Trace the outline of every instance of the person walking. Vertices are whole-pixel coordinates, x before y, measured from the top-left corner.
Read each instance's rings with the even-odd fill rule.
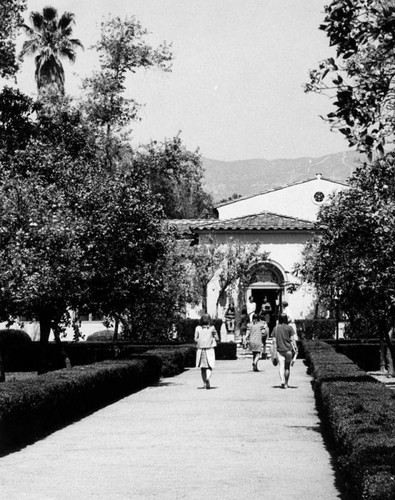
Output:
[[[295,340],[298,340],[297,330],[295,321],[293,313],[289,306],[288,302],[284,300],[282,303],[282,312],[287,315],[288,324],[294,329],[295,335]]]
[[[294,329],[288,324],[287,315],[282,312],[279,317],[279,323],[273,330],[273,339],[274,347],[277,352],[278,367],[281,383],[281,387],[285,389],[289,387],[290,369],[292,365],[293,365],[297,355],[297,348]]]
[[[267,296],[265,296],[259,313],[261,319],[263,319],[269,326],[271,319],[272,307],[269,301],[268,300]]]
[[[225,319],[226,329],[228,334],[234,334],[235,326],[235,318],[236,316],[235,307],[232,301],[229,305],[225,312]]]
[[[249,318],[246,307],[242,307],[239,323],[239,329],[241,340],[241,344],[244,349],[247,347],[246,342],[247,329],[249,322]]]
[[[197,344],[196,362],[196,366],[201,368],[201,374],[204,385],[203,388],[210,389],[210,380],[215,364],[215,348],[219,340],[217,332],[215,328],[211,323],[211,318],[209,314],[205,313],[200,317],[200,324],[196,327],[195,332],[194,339]]]
[[[247,305],[247,312],[249,316],[249,321],[252,322],[252,317],[256,312],[256,304],[254,300],[253,296],[250,296]]]
[[[254,313],[252,324],[249,325],[247,331],[247,340],[251,351],[253,356],[253,360],[252,365],[255,372],[259,371],[258,368],[258,362],[261,357],[262,350],[263,346],[263,336],[267,337],[269,330],[267,323],[263,320],[259,320],[259,315]]]

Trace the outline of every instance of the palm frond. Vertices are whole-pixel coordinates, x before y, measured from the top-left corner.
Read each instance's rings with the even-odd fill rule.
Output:
[[[84,47],[80,40],[78,39],[69,39],[69,43],[70,41],[71,46],[75,47],[79,47],[83,49],[84,49]]]
[[[64,12],[59,20],[58,24],[58,28],[62,30],[64,30],[70,27],[70,25],[75,24],[75,16],[73,13],[69,12]]]
[[[38,47],[38,43],[36,39],[32,39],[24,42],[22,47],[20,55],[23,57],[25,55],[29,55],[33,54],[37,51]]]
[[[49,6],[43,8],[43,17],[46,22],[51,22],[57,20],[58,16],[58,13],[56,8]]]
[[[34,30],[41,31],[43,27],[44,23],[44,19],[42,14],[41,13],[37,11],[33,11],[30,15],[30,20]]]
[[[59,49],[59,53],[60,57],[65,58],[67,58],[70,62],[74,63],[76,59],[76,54],[75,50],[71,47],[62,47]]]

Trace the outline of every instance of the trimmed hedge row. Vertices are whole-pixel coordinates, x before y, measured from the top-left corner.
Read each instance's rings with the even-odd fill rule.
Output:
[[[331,319],[304,319],[300,320],[295,320],[297,331],[298,336],[301,340],[322,339],[334,339],[336,332],[336,321]]]
[[[25,380],[7,382],[0,385],[0,454],[4,454],[36,440],[78,418],[85,416],[95,410],[158,381],[161,374],[161,360],[155,355],[142,355],[130,360],[106,361],[86,366],[75,367],[70,370],[60,370],[41,375],[36,378]]]
[[[164,377],[171,377],[182,373],[186,367],[193,367],[195,364],[195,355],[196,349],[192,346],[183,346],[185,347],[173,348],[156,348],[151,350],[147,350],[145,354],[150,355],[154,355],[160,359],[161,363],[161,375]],[[120,352],[117,359],[127,359],[135,356],[135,351],[133,347],[132,350],[125,350]]]
[[[358,498],[365,500],[394,500],[395,493],[395,394],[390,390],[360,369],[345,356],[336,352],[334,348],[321,341],[303,341],[304,347],[310,370],[314,378],[314,388],[318,409],[334,443],[337,466],[344,480],[346,488]]]

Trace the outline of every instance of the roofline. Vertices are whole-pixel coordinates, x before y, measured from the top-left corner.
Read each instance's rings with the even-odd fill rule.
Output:
[[[214,204],[214,208],[217,209],[220,207],[227,206],[237,202],[242,201],[266,194],[274,192],[291,187],[313,181],[317,180],[317,177],[316,177],[294,182],[281,186],[273,188],[250,195],[244,196],[245,197],[240,197],[230,201],[216,204]],[[348,187],[348,184],[336,180],[321,176],[320,180],[331,182]]]
[[[284,232],[288,231],[292,232],[296,231],[300,232],[302,231],[311,232],[315,230],[315,228],[309,229],[305,228],[295,229],[284,229],[280,228],[276,229],[273,228],[269,229],[258,229],[254,228],[250,229],[245,229],[221,228],[215,229],[208,227],[217,224],[225,225],[228,223],[249,218],[254,218],[261,215],[267,215],[279,217],[308,224],[315,224],[316,220],[303,219],[286,215],[276,213],[268,211],[264,211],[257,214],[251,214],[235,218],[231,218],[222,220],[212,220],[202,225],[192,226],[188,227],[192,233],[203,232],[211,232],[215,231],[220,232],[253,232],[257,231],[276,232],[280,231]]]

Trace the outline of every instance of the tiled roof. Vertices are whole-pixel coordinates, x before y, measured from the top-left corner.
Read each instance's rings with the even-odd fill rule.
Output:
[[[204,221],[195,221],[195,223],[190,225],[190,229],[195,232],[204,231],[240,231],[285,230],[313,230],[315,223],[311,221],[273,213],[267,211],[259,214],[226,220]]]
[[[276,187],[260,192],[249,195],[244,196],[228,201],[220,203],[215,204],[215,208],[217,208],[239,202],[243,200],[250,199],[259,196],[267,194],[273,192],[278,191],[294,186],[302,184],[313,181],[317,179],[316,177],[312,178],[310,178],[299,181]],[[347,186],[347,184],[342,182],[321,176],[320,179],[329,182],[335,183],[340,185]]]
[[[211,219],[169,219],[165,221],[170,227],[172,227],[177,230],[177,232],[181,234],[181,235],[192,234],[190,229],[192,225],[193,226],[203,224],[211,221],[209,220]]]

